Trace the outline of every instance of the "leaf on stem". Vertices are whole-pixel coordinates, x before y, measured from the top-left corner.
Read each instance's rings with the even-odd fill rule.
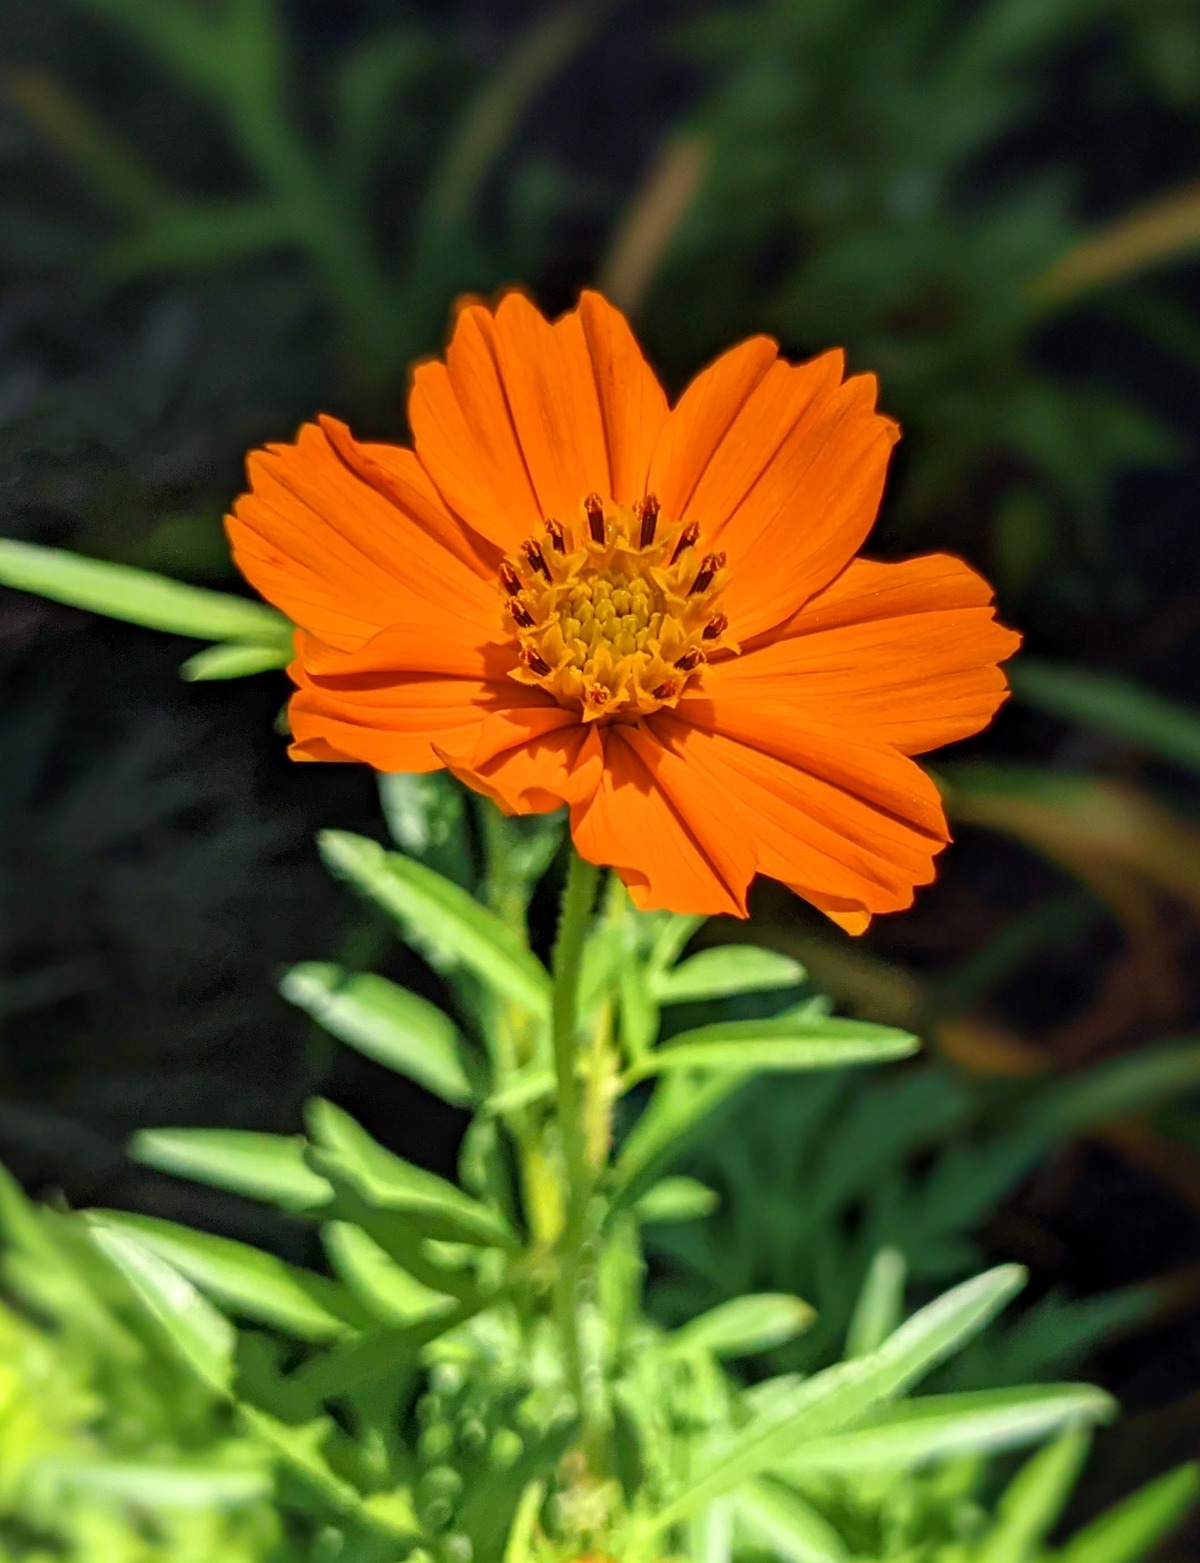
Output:
[[[920,1042],[910,1034],[872,1023],[805,1014],[771,1020],[719,1023],[681,1034],[639,1060],[625,1077],[627,1085],[654,1074],[681,1069],[748,1072],[826,1069],[907,1057],[917,1050]]]
[[[792,958],[772,950],[748,945],[727,945],[703,950],[669,970],[654,976],[651,989],[659,1003],[665,1005],[722,998],[749,992],[784,990],[800,984],[805,978],[804,968]]]
[[[450,1104],[464,1106],[474,1100],[481,1067],[451,1019],[433,1004],[378,975],[350,972],[334,964],[310,962],[292,968],[279,985],[282,995],[314,1018],[325,1030],[366,1056],[411,1079]]]
[[[440,970],[467,969],[493,989],[538,1016],[548,1018],[551,994],[550,975],[510,926],[474,900],[465,890],[422,864],[383,849],[377,842],[345,832],[325,831],[319,839],[322,856],[333,873],[383,909],[399,923],[403,936]]]
[[[309,1212],[327,1204],[332,1196],[331,1185],[306,1164],[304,1140],[297,1136],[278,1136],[254,1131],[183,1128],[138,1131],[130,1143],[129,1152],[135,1161],[162,1171],[269,1203],[293,1213]]]

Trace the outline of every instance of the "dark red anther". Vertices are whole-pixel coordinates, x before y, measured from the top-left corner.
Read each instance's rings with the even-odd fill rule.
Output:
[[[603,507],[600,497],[594,493],[590,493],[583,502],[592,540],[598,544],[603,544],[605,540],[605,529]]]
[[[699,648],[692,648],[674,662],[674,666],[681,671],[686,673],[692,671],[702,662],[706,660],[704,652]]]
[[[539,676],[548,676],[551,671],[550,665],[535,651],[529,647],[523,647],[520,654],[520,660],[530,671]]]
[[[717,573],[726,564],[726,554],[721,551],[706,554],[701,563],[700,569],[690,589],[689,595],[695,595],[708,589]]]
[[[723,613],[716,613],[703,631],[703,638],[707,640],[714,640],[724,633],[728,627],[729,621],[727,615]]]
[[[563,526],[557,520],[548,519],[545,524],[546,532],[555,551],[561,554],[565,553],[565,534]]]
[[[520,545],[532,569],[543,575],[548,582],[551,578],[550,572],[540,546],[535,539],[528,539]]]
[[[515,598],[510,600],[508,605],[510,613],[518,625],[522,628],[533,628],[535,620],[523,602]]]
[[[679,536],[670,562],[673,566],[686,550],[695,546],[699,538],[700,532],[699,524],[694,521],[687,524]]]
[[[644,549],[652,545],[654,541],[657,523],[660,511],[660,503],[655,495],[650,494],[645,497],[641,507],[641,518],[640,547]]]
[[[500,566],[500,578],[503,586],[510,596],[514,596],[522,590],[522,582],[516,568],[506,559]]]
[[[679,692],[679,685],[677,680],[668,680],[653,689],[653,698],[660,700],[675,698]]]
[[[610,692],[601,686],[593,686],[588,690],[586,698],[591,705],[598,707],[602,707],[607,704],[610,698]]]

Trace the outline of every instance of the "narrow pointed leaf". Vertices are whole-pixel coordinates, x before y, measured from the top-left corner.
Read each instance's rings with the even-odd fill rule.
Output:
[[[307,963],[293,968],[280,983],[283,996],[316,1019],[326,1030],[361,1053],[407,1077],[454,1105],[467,1105],[474,1097],[470,1074],[479,1070],[455,1024],[445,1013],[422,998],[381,977],[368,973],[358,974],[329,963]]]
[[[781,990],[795,986],[805,979],[804,968],[792,958],[774,951],[749,945],[731,945],[703,950],[668,971],[656,975],[653,985],[654,996],[663,1005],[720,998],[755,991]]]
[[[706,1351],[723,1358],[745,1356],[775,1349],[809,1329],[816,1320],[815,1310],[800,1298],[788,1294],[762,1293],[739,1296],[719,1305],[693,1319],[670,1336],[667,1343],[670,1349],[681,1352]]]
[[[189,1280],[130,1234],[98,1224],[92,1230],[93,1241],[124,1278],[176,1352],[211,1389],[220,1394],[228,1394],[232,1386],[234,1334],[231,1324],[206,1301]]]
[[[640,1060],[628,1078],[636,1079],[674,1069],[786,1071],[834,1068],[906,1057],[918,1050],[919,1040],[907,1033],[871,1023],[820,1016],[799,1015],[774,1020],[719,1023],[681,1034]]]
[[[140,1131],[130,1143],[130,1154],[138,1161],[155,1169],[277,1205],[292,1212],[310,1211],[327,1203],[333,1194],[329,1183],[306,1164],[303,1139],[248,1131],[176,1128]]]
[[[1077,1423],[1091,1423],[1109,1419],[1116,1409],[1111,1397],[1087,1385],[1050,1385],[1028,1388],[930,1396],[877,1411],[852,1431],[804,1442],[777,1470],[790,1478],[813,1473],[841,1473],[884,1468],[907,1468],[930,1460],[1016,1448]]]
[[[180,674],[185,680],[194,682],[226,680],[243,677],[286,667],[294,654],[290,644],[270,645],[233,642],[212,646],[190,657],[181,665]]]
[[[1022,1563],[1035,1557],[1069,1501],[1090,1444],[1090,1433],[1083,1427],[1067,1433],[1027,1461],[1003,1493],[997,1506],[997,1521],[978,1547],[976,1554],[978,1563]]]
[[[106,1211],[89,1212],[89,1220],[109,1231],[128,1232],[150,1250],[178,1270],[218,1304],[246,1318],[277,1327],[301,1339],[316,1341],[340,1337],[357,1328],[369,1327],[376,1321],[341,1286],[325,1277],[286,1263],[276,1256],[246,1244],[150,1217]]]
[[[548,1017],[551,988],[549,973],[505,922],[474,900],[464,889],[418,862],[384,850],[378,843],[345,832],[325,831],[320,838],[321,852],[330,869],[398,921],[405,938],[442,969],[465,968],[498,993],[536,1014]]]
[[[350,1116],[328,1102],[319,1100],[310,1104],[308,1119],[317,1162],[335,1168],[347,1178],[367,1202],[411,1220],[426,1236],[439,1240],[520,1250],[520,1242],[499,1215],[442,1178],[401,1159],[375,1141]]]
[[[705,1504],[770,1469],[813,1437],[827,1437],[866,1416],[874,1407],[901,1394],[980,1331],[1024,1284],[1024,1272],[1017,1266],[1000,1266],[951,1290],[907,1320],[877,1351],[854,1361],[840,1363],[794,1385],[770,1401],[746,1426],[722,1442],[685,1488],[663,1507],[653,1521],[655,1532],[668,1528]]]
[[[896,1328],[902,1315],[907,1268],[904,1255],[896,1248],[884,1247],[876,1253],[865,1280],[847,1332],[846,1358],[857,1358],[876,1350]]]
[[[1057,1554],[1058,1563],[1138,1563],[1200,1502],[1200,1464],[1192,1463],[1178,1468],[1151,1482],[1105,1512],[1073,1537]]]
[[[720,1202],[716,1192],[694,1178],[683,1176],[665,1178],[654,1185],[638,1200],[635,1208],[638,1218],[644,1223],[689,1221],[702,1218],[715,1210]]]
[[[849,1555],[847,1546],[828,1520],[799,1495],[767,1478],[748,1483],[738,1491],[733,1499],[737,1519],[753,1539],[766,1545],[782,1563],[842,1563]]]
[[[424,1320],[448,1314],[455,1306],[452,1298],[423,1284],[393,1261],[380,1245],[361,1228],[349,1222],[335,1221],[323,1226],[322,1239],[333,1269],[373,1317],[375,1323],[405,1328]]]
[[[290,649],[292,626],[281,614],[263,604],[224,593],[186,585],[148,571],[76,555],[72,552],[13,540],[0,540],[0,584],[43,596],[54,601],[170,633],[210,640],[233,640]]]

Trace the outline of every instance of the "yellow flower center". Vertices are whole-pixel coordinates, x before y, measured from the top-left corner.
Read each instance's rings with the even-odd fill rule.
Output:
[[[518,555],[505,558],[500,573],[507,622],[518,640],[517,665],[510,674],[517,681],[546,688],[564,707],[581,710],[584,720],[640,716],[676,703],[690,679],[714,651],[738,649],[727,635],[728,619],[717,607],[727,576],[724,553],[700,553],[698,524],[659,526],[659,502],[650,495],[637,507],[604,507],[598,496],[590,495],[582,502],[580,519],[572,528],[557,520],[548,521],[543,539],[527,539]]]

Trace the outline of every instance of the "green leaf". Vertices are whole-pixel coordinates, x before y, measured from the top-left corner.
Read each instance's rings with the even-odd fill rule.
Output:
[[[277,1327],[301,1339],[316,1341],[336,1338],[376,1322],[338,1284],[321,1275],[291,1266],[273,1255],[246,1244],[150,1217],[107,1211],[91,1211],[88,1218],[94,1226],[111,1231],[132,1233],[145,1247],[178,1270],[216,1302],[249,1319]]]
[[[308,1121],[317,1163],[345,1177],[368,1204],[403,1217],[425,1236],[443,1241],[504,1248],[512,1252],[520,1252],[520,1241],[495,1211],[471,1198],[447,1180],[405,1161],[377,1143],[350,1116],[329,1102],[319,1099],[309,1104]]]
[[[51,600],[159,630],[200,639],[241,641],[290,650],[292,627],[287,619],[266,605],[222,593],[183,584],[144,570],[79,556],[68,551],[11,540],[0,540],[0,584],[40,595]]]
[[[816,1320],[815,1310],[805,1301],[789,1294],[761,1293],[739,1296],[719,1305],[693,1319],[668,1337],[667,1348],[680,1352],[708,1352],[721,1358],[745,1356],[773,1350],[808,1330]]]
[[[1163,1537],[1178,1525],[1200,1498],[1200,1464],[1192,1463],[1178,1468],[1151,1482],[1105,1512],[1076,1534],[1056,1555],[1059,1563],[1139,1563]]]
[[[849,1359],[861,1357],[879,1348],[898,1325],[902,1314],[907,1268],[904,1255],[896,1248],[884,1247],[876,1253],[862,1287],[847,1333],[845,1356]]]
[[[1002,1265],[951,1290],[908,1319],[880,1348],[867,1356],[826,1369],[772,1397],[749,1424],[722,1442],[694,1473],[689,1484],[660,1510],[653,1523],[655,1532],[670,1527],[705,1504],[779,1464],[786,1457],[800,1451],[805,1439],[828,1436],[856,1422],[880,1403],[896,1397],[982,1330],[1024,1283],[1024,1270]]]
[[[627,1084],[667,1070],[688,1069],[751,1071],[788,1071],[833,1068],[911,1056],[920,1043],[910,1034],[871,1023],[812,1015],[798,1015],[771,1020],[718,1023],[681,1034],[639,1060],[626,1077]]]
[[[174,1128],[138,1131],[130,1143],[130,1156],[146,1166],[277,1205],[291,1212],[304,1212],[326,1205],[333,1194],[329,1183],[306,1164],[304,1139],[237,1130]]]
[[[652,985],[653,996],[663,1005],[722,998],[748,992],[786,989],[797,985],[805,979],[805,969],[794,959],[771,950],[744,944],[705,949],[671,969],[656,975]]]
[[[378,776],[380,800],[390,834],[400,848],[459,885],[469,886],[474,876],[472,837],[463,786],[445,771],[424,774],[384,773]]]
[[[1098,1064],[1043,1093],[1027,1115],[1027,1121],[1057,1138],[1153,1108],[1200,1085],[1200,1042],[1178,1041],[1139,1048],[1135,1054]]]
[[[322,1230],[322,1239],[333,1269],[377,1321],[403,1328],[428,1319],[445,1315],[453,1310],[454,1301],[445,1294],[424,1285],[392,1260],[380,1245],[359,1227],[350,1222],[337,1221],[326,1224]]]
[[[1076,1428],[1039,1452],[1024,1464],[1002,1494],[997,1506],[997,1521],[977,1548],[976,1563],[1024,1563],[1035,1556],[1069,1500],[1090,1444],[1090,1434],[1085,1428]]]
[[[184,1362],[214,1391],[225,1396],[232,1389],[234,1332],[229,1324],[201,1295],[191,1282],[132,1235],[98,1223],[91,1228],[94,1243],[128,1283],[140,1303]]]
[[[465,890],[421,864],[387,851],[371,840],[344,832],[327,830],[319,837],[322,854],[329,868],[398,921],[406,939],[427,954],[439,969],[465,968],[508,999],[539,1016],[549,1017],[551,984],[548,972],[506,923],[476,902]]]
[[[784,1563],[841,1563],[850,1555],[845,1542],[825,1518],[802,1497],[767,1478],[751,1482],[739,1489],[732,1500],[737,1518],[753,1539],[761,1542]]]
[[[237,678],[286,667],[294,655],[290,645],[271,646],[240,642],[227,642],[210,647],[186,659],[180,669],[181,676],[187,681],[213,681]]]
[[[907,1468],[930,1460],[1009,1449],[1033,1442],[1072,1424],[1108,1420],[1117,1410],[1110,1396],[1086,1385],[1048,1385],[1010,1390],[994,1390],[930,1396],[874,1412],[854,1430],[804,1442],[776,1468],[779,1474],[792,1478],[813,1473],[843,1473],[884,1468]]]
[[[729,1071],[702,1077],[681,1073],[669,1076],[655,1089],[654,1096],[622,1145],[616,1162],[614,1197],[618,1204],[634,1203],[672,1162],[683,1154],[716,1112],[727,1106],[736,1091],[750,1078],[751,1069],[740,1072]]]
[[[470,1074],[479,1070],[455,1024],[437,1006],[375,974],[354,974],[336,965],[314,962],[296,966],[283,979],[280,990],[285,998],[315,1018],[327,1031],[363,1054],[409,1078],[453,1105],[465,1105],[475,1099]]]
[[[270,1469],[264,1466],[227,1466],[187,1462],[164,1464],[147,1462],[44,1458],[37,1461],[36,1480],[55,1494],[114,1500],[152,1511],[160,1508],[175,1511],[212,1511],[239,1507],[270,1497],[274,1486]]]
[[[1015,697],[1050,714],[1090,726],[1141,747],[1160,758],[1200,774],[1200,712],[1121,677],[1084,667],[1050,664],[1023,655],[1007,669]]]
[[[702,1218],[716,1209],[720,1202],[716,1192],[694,1178],[683,1176],[667,1177],[653,1185],[637,1202],[635,1208],[636,1216],[644,1223],[689,1221]]]

